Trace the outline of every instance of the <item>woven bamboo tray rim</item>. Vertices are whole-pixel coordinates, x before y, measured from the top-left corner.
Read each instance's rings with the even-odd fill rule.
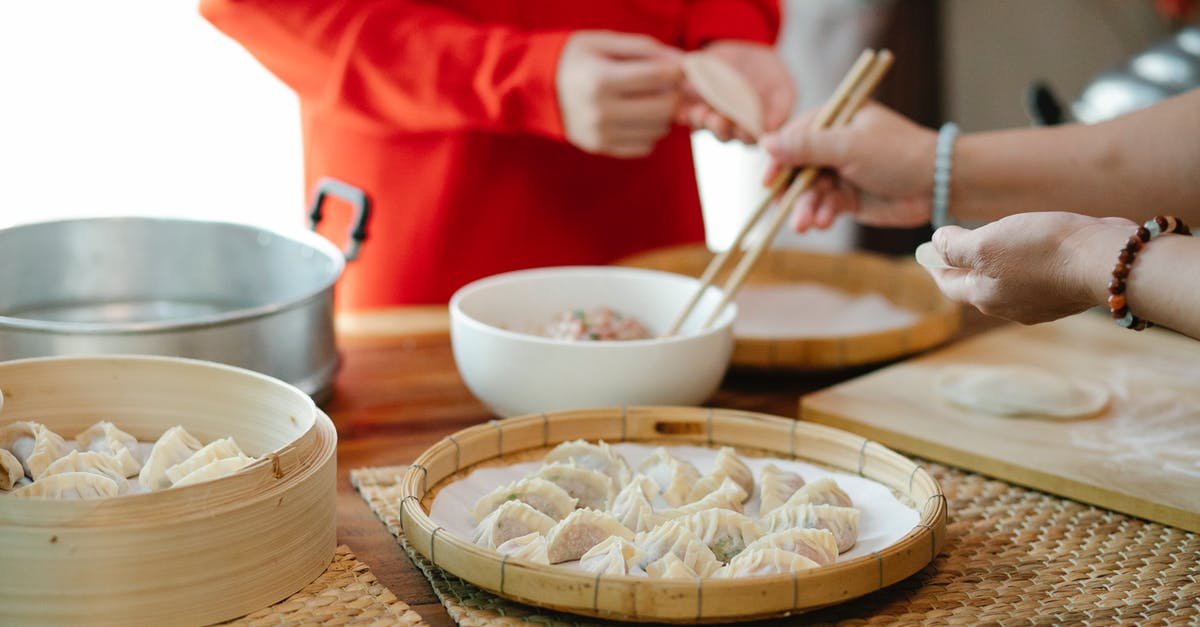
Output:
[[[938,483],[917,464],[879,444],[836,429],[753,412],[687,407],[629,407],[558,412],[493,421],[462,430],[434,444],[417,458],[400,479],[399,526],[414,548],[437,566],[499,596],[542,607],[620,621],[690,622],[722,622],[791,615],[864,595],[908,577],[933,560],[945,539],[947,504]],[[881,551],[802,573],[731,580],[652,580],[636,576],[603,576],[508,558],[445,532],[428,517],[426,498],[446,480],[482,462],[543,449],[576,438],[610,441],[647,441],[714,446],[725,445],[766,452],[851,472],[882,483],[920,512],[920,522],[904,536]]]
[[[128,430],[140,439],[179,423],[203,441],[230,434],[250,453],[267,456],[241,472],[209,482],[145,494],[86,501],[61,501],[0,496],[0,554],[25,566],[14,570],[0,569],[0,623],[39,624],[208,624],[246,614],[284,598],[324,572],[335,548],[336,429],[305,393],[281,381],[229,366],[169,357],[109,356],[41,358],[0,363],[0,386],[9,398],[0,413],[3,422],[34,418],[67,437],[102,418],[121,426],[128,407],[136,427]],[[213,405],[173,393],[197,389],[214,391]],[[162,410],[164,415],[156,428],[151,420]],[[208,409],[225,405],[225,412],[209,413]],[[159,394],[142,393],[143,384]]]
[[[764,337],[736,335],[732,362],[734,366],[755,369],[808,370],[834,370],[887,361],[926,350],[947,341],[958,331],[961,323],[961,309],[943,296],[925,270],[913,261],[899,260],[864,252],[826,253],[793,249],[772,249],[765,252],[746,279],[746,285],[761,285],[815,282],[855,294],[879,293],[896,304],[917,312],[918,318],[908,325],[871,332],[823,337]],[[618,264],[700,276],[713,255],[703,245],[687,245],[657,250],[625,258]],[[725,280],[722,273],[713,284],[720,285]]]

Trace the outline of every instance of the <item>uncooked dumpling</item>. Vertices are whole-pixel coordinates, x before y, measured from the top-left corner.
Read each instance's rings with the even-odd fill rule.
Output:
[[[703,52],[693,52],[683,56],[682,67],[686,77],[706,103],[718,112],[731,120],[755,138],[763,133],[763,115],[758,95],[754,88],[743,75],[716,56]]]
[[[24,470],[19,459],[6,449],[0,448],[0,490],[12,490],[17,483],[24,477]]]
[[[102,421],[96,423],[84,431],[76,435],[76,441],[80,451],[89,451],[103,453],[113,456],[118,462],[125,477],[132,477],[138,474],[142,467],[137,438],[117,428],[112,422]]]
[[[955,366],[944,369],[935,380],[936,389],[947,401],[971,411],[1005,417],[1028,417],[1063,420],[1087,417],[1101,412],[1109,402],[1109,391],[1100,384],[1080,378],[1065,376],[1031,366],[1015,365],[999,366]]]
[[[184,461],[204,446],[196,438],[191,435],[181,426],[174,426],[167,430],[155,443],[139,474],[139,479],[144,487],[152,491],[171,487],[173,482],[166,476],[166,469]]]

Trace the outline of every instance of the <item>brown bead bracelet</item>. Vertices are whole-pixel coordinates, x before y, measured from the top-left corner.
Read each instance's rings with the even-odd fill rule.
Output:
[[[1159,216],[1145,222],[1128,240],[1118,256],[1118,261],[1112,272],[1112,279],[1108,285],[1109,296],[1107,302],[1114,322],[1119,326],[1137,331],[1150,327],[1152,323],[1133,315],[1129,310],[1126,298],[1126,280],[1137,255],[1150,240],[1159,235],[1167,233],[1176,233],[1182,235],[1191,235],[1189,228],[1178,218],[1171,216]]]

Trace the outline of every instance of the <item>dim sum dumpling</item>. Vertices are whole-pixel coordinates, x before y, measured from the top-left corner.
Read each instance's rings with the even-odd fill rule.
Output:
[[[831,477],[823,477],[801,487],[784,502],[786,506],[795,506],[807,503],[818,505],[826,504],[842,507],[853,507],[852,500],[837,484]]]
[[[555,462],[543,466],[532,476],[547,480],[557,485],[578,501],[577,507],[608,511],[616,491],[615,484],[609,476],[601,472],[567,463]]]
[[[688,497],[688,501],[697,501],[720,487],[726,478],[733,479],[742,489],[744,494],[743,501],[753,493],[754,480],[752,471],[737,455],[732,447],[723,447],[717,452],[712,470],[693,486]]]
[[[616,486],[623,486],[630,480],[631,472],[627,461],[609,445],[601,439],[596,445],[581,439],[560,443],[545,456],[544,461],[547,464],[558,462],[571,463],[577,466],[600,472],[611,478]]]
[[[556,521],[545,514],[518,500],[505,502],[477,524],[474,532],[473,543],[486,548],[495,548],[513,538],[531,533],[545,534],[555,525]]]
[[[810,559],[820,565],[827,565],[835,562],[839,553],[836,539],[833,533],[826,529],[800,528],[786,530],[770,533],[747,545],[746,552],[762,548],[776,548],[801,555]]]
[[[0,448],[8,449],[21,463],[25,474],[35,481],[40,478],[50,463],[67,454],[72,450],[62,437],[40,423],[27,421],[18,421],[0,428]]]
[[[742,503],[746,498],[746,494],[739,484],[735,483],[732,479],[725,477],[720,488],[709,493],[700,500],[661,512],[661,516],[667,520],[710,509],[726,509],[742,514]]]
[[[640,552],[637,547],[628,540],[617,536],[610,536],[584,553],[580,558],[580,567],[585,571],[607,575],[628,575],[636,563]]]
[[[73,451],[56,460],[47,467],[39,481],[51,476],[71,472],[90,472],[113,480],[118,485],[118,494],[124,494],[130,491],[129,483],[117,458],[107,454],[93,451]]]
[[[230,457],[213,460],[185,475],[171,484],[171,487],[181,487],[209,481],[230,475],[253,463],[256,459],[243,455],[236,457]]]
[[[472,514],[476,521],[480,521],[506,501],[518,500],[527,504],[557,521],[561,520],[574,510],[578,501],[559,486],[542,478],[530,477],[497,488],[480,498],[472,509]]]
[[[547,553],[547,544],[546,539],[543,535],[536,532],[531,533],[509,539],[495,548],[497,552],[514,558],[521,559],[541,564],[549,564]]]
[[[694,465],[689,462],[678,459],[663,447],[658,447],[651,456],[642,463],[638,469],[656,483],[663,498],[671,507],[677,507],[686,503],[693,486],[700,478],[700,474]]]
[[[184,460],[166,469],[165,476],[173,484],[197,469],[219,459],[248,457],[245,454],[231,437],[218,439],[200,448]]]
[[[667,553],[657,560],[647,565],[645,569],[648,577],[652,578],[667,579],[694,579],[699,576],[684,563],[682,559],[677,556],[673,553]]]
[[[760,495],[759,514],[760,518],[785,502],[798,490],[805,485],[804,479],[798,474],[780,469],[775,464],[769,463],[763,467],[759,480]]]
[[[113,423],[106,421],[99,421],[75,436],[80,451],[89,451],[103,453],[113,456],[118,462],[122,472],[126,478],[134,476],[140,472],[142,465],[139,452],[139,443],[134,436],[119,429]]]
[[[554,564],[578,559],[590,549],[611,536],[616,536],[628,540],[634,540],[634,534],[609,514],[605,512],[589,509],[577,509],[555,525],[547,535],[547,552],[550,563]]]
[[[796,528],[826,529],[834,534],[839,553],[843,553],[853,547],[857,539],[859,521],[861,514],[859,509],[829,505],[815,505],[808,503],[797,506],[782,505],[762,519],[763,526],[773,532]]]
[[[167,469],[185,460],[202,447],[201,442],[191,435],[181,426],[176,425],[170,428],[158,438],[138,475],[143,486],[147,489],[153,491],[171,487],[172,482],[166,475]]]
[[[713,574],[715,578],[733,578],[792,573],[813,568],[820,567],[817,563],[803,556],[776,548],[762,548],[752,551],[745,551],[731,560],[729,564]]]
[[[746,545],[760,538],[765,532],[755,521],[744,515],[727,509],[709,509],[668,521],[655,530],[674,527],[673,532],[677,533],[679,529],[686,529],[696,535],[714,554],[719,561],[727,562],[742,551]]]
[[[119,488],[113,480],[100,475],[88,472],[66,472],[59,474],[47,476],[13,491],[11,496],[30,497],[40,497],[64,500],[78,500],[117,497]]]
[[[25,476],[24,471],[19,459],[6,449],[0,448],[0,490],[7,491],[12,490],[17,483]]]
[[[637,495],[628,499],[619,507],[615,505],[612,511],[613,516],[627,528],[636,533],[650,530],[659,525],[665,518],[654,511],[650,501],[642,495],[639,490]]]

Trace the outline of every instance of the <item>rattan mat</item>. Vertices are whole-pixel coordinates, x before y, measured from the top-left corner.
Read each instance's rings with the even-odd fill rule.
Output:
[[[849,625],[871,624],[1050,625],[1086,624],[1200,625],[1200,535],[1118,514],[937,464],[920,462],[941,485],[949,501],[948,539],[941,554],[924,570],[888,588],[843,604],[804,615],[803,622]],[[363,468],[351,472],[352,482],[430,582],[452,619],[461,625],[508,624],[604,624],[591,619],[536,608],[501,599],[439,569],[410,547],[400,528],[397,483],[408,467]]]
[[[281,602],[225,624],[252,627],[275,625],[426,625],[422,617],[378,582],[365,563],[359,562],[347,546],[337,546],[333,561],[323,574],[303,589]]]

